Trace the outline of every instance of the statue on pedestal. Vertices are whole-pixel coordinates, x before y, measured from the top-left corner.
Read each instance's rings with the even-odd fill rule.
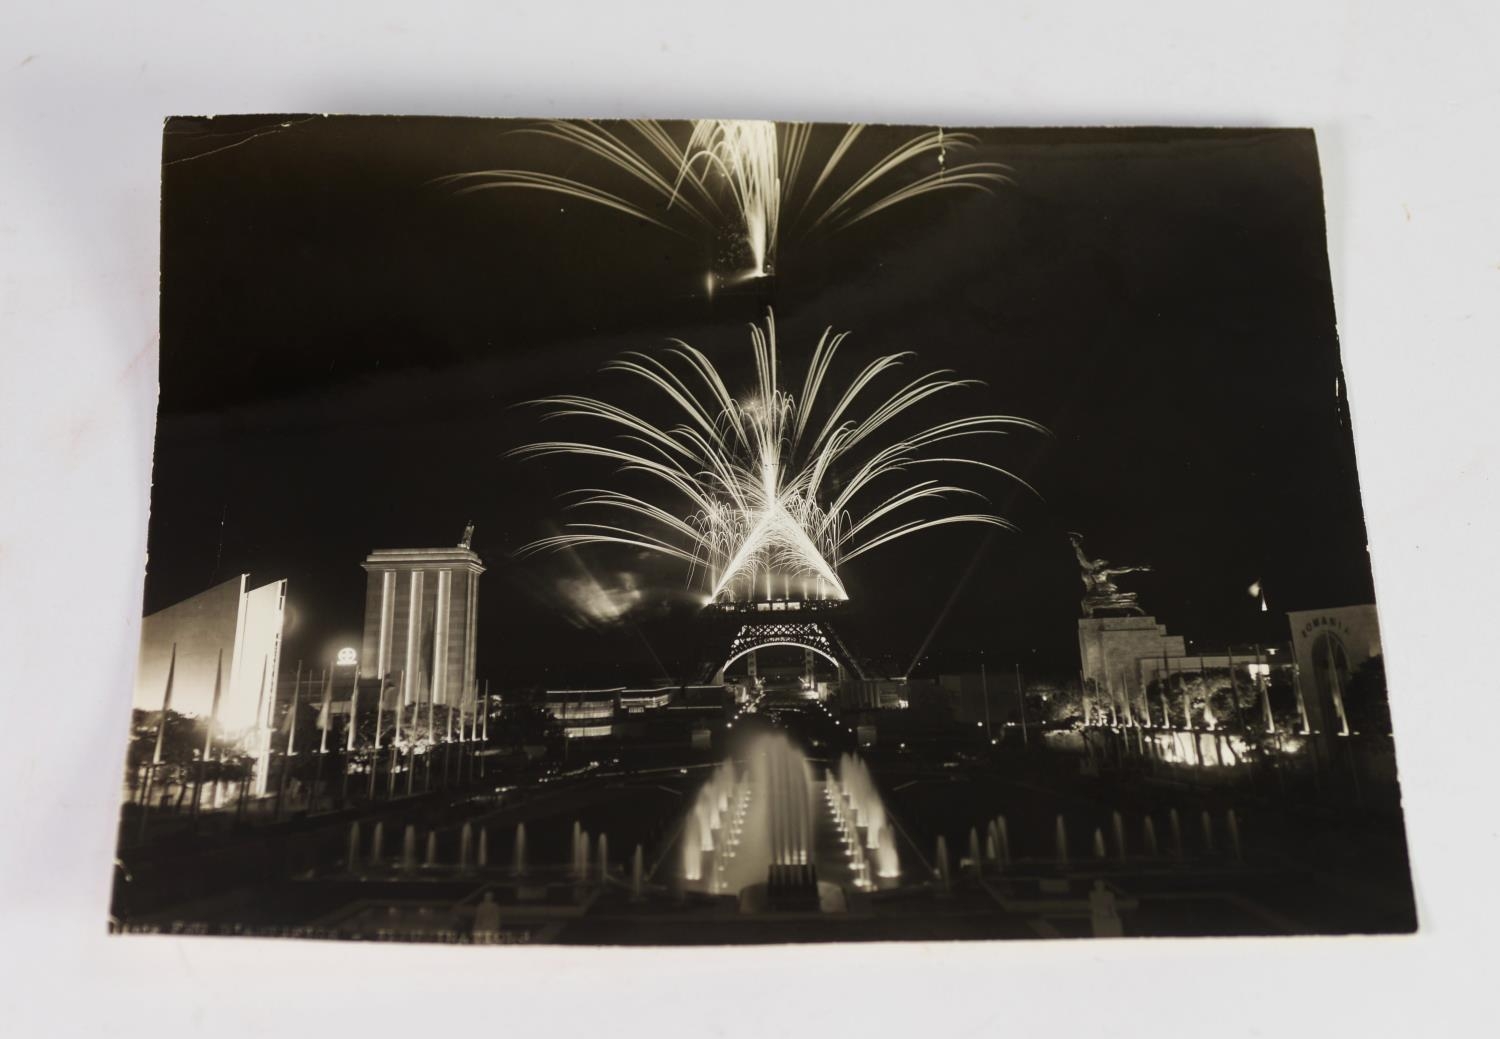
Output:
[[[457,547],[464,549],[471,549],[472,540],[475,529],[475,525],[471,520],[465,527],[463,536]]]
[[[1152,568],[1148,565],[1113,566],[1105,559],[1089,559],[1083,548],[1082,534],[1070,533],[1070,537],[1080,569],[1080,576],[1085,588],[1085,594],[1081,602],[1084,616],[1091,617],[1101,611],[1121,611],[1143,616],[1144,610],[1138,605],[1136,592],[1122,592],[1112,579],[1125,573],[1150,572]]]

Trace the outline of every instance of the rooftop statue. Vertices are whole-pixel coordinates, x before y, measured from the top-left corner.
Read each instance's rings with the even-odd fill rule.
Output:
[[[1082,535],[1077,533],[1069,534],[1080,569],[1080,576],[1085,588],[1085,593],[1081,603],[1084,615],[1089,618],[1102,611],[1123,611],[1136,614],[1144,613],[1134,592],[1122,592],[1112,578],[1130,573],[1150,572],[1152,568],[1148,565],[1113,566],[1106,559],[1090,559],[1084,550]]]

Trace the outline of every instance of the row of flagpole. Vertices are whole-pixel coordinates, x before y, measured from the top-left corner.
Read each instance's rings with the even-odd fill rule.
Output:
[[[1234,721],[1239,730],[1248,733],[1255,727],[1245,716],[1236,669],[1244,666],[1250,673],[1250,689],[1261,711],[1261,726],[1266,734],[1277,734],[1280,728],[1272,713],[1269,692],[1269,658],[1258,644],[1237,660],[1232,647],[1217,655],[1225,660],[1224,665],[1209,665],[1204,654],[1171,659],[1163,652],[1160,671],[1154,676],[1159,683],[1158,702],[1164,718],[1160,726],[1154,721],[1147,687],[1137,692],[1138,701],[1133,703],[1129,690],[1117,693],[1111,688],[1096,688],[1090,696],[1090,681],[1084,673],[1079,674],[1083,695],[1085,725],[1112,728],[1176,729],[1168,699],[1171,678],[1199,678],[1207,690],[1210,671],[1227,671]],[[1211,705],[1207,708],[1209,717],[1195,723],[1190,691],[1185,683],[1179,683],[1184,731],[1209,731],[1222,727],[1230,720],[1213,718]],[[1301,735],[1312,732],[1295,662],[1290,662]],[[1196,660],[1197,667],[1186,666],[1185,662]],[[1172,666],[1180,661],[1184,666]]]
[[[479,777],[485,775],[485,758],[474,746],[488,745],[490,704],[487,682],[481,695],[476,682],[466,703],[457,705],[457,737],[455,741],[455,708],[445,705],[447,735],[437,740],[434,697],[428,689],[424,791],[431,789],[433,756],[440,742],[446,748],[460,743],[458,781],[473,780],[477,758]],[[356,753],[367,752],[369,780],[368,799],[375,800],[388,687],[400,698],[404,672],[388,673],[381,677],[372,740],[361,749],[359,735],[360,676],[356,667],[352,673],[345,745],[343,749],[341,803],[349,803],[349,780]],[[140,798],[139,840],[145,840],[153,789],[161,766],[176,677],[177,645],[172,645],[161,710]],[[263,660],[253,738],[257,788],[267,784],[275,756],[271,746],[274,739],[275,693],[266,703],[268,662]],[[200,813],[208,766],[212,762],[222,691],[223,650],[218,653],[211,707],[201,751],[196,762],[190,813],[196,819]],[[316,754],[317,770],[308,799],[309,810],[314,810],[323,790],[324,759],[328,756],[333,711],[334,669],[324,669],[317,727],[320,733]],[[299,660],[286,720],[287,739],[276,789],[274,817],[280,819],[293,761],[297,756],[297,718],[303,682],[302,664]],[[387,799],[395,798],[405,702],[393,710],[394,725],[387,769]],[[413,737],[406,742],[407,796],[415,793],[416,758],[419,741]],[[417,733],[424,683],[417,682],[409,732]],[[249,795],[249,776],[243,778],[236,811],[243,815]],[[445,749],[442,782],[447,786],[451,752]],[[468,747],[468,776],[464,777],[464,747]]]

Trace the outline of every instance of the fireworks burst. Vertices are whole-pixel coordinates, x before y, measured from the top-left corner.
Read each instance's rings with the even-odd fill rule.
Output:
[[[895,430],[924,401],[976,383],[934,370],[877,393],[913,355],[907,352],[878,357],[838,392],[829,375],[836,353],[848,333],[825,330],[814,349],[798,394],[788,393],[781,382],[773,315],[768,313],[764,328],[751,325],[756,378],[752,391],[736,398],[705,353],[677,339],[663,357],[630,353],[604,368],[645,381],[673,415],[664,425],[596,397],[561,395],[532,402],[546,409],[547,418],[582,419],[604,424],[618,435],[602,442],[546,440],[512,450],[515,456],[581,455],[605,459],[665,490],[675,509],[623,491],[587,487],[571,493],[571,508],[589,510],[595,518],[568,523],[569,532],[530,542],[521,554],[596,544],[618,544],[659,553],[688,563],[690,582],[702,582],[708,603],[784,598],[847,600],[838,572],[841,565],[899,538],[951,524],[977,524],[1014,530],[1013,523],[989,511],[951,511],[953,500],[984,500],[979,491],[915,474],[930,466],[981,468],[1033,489],[1016,475],[992,463],[953,451],[954,442],[1024,430],[1046,433],[1039,424],[1017,416],[983,415],[955,418],[902,435]]]
[[[901,202],[945,190],[987,190],[1010,182],[1008,167],[992,162],[950,163],[948,153],[974,147],[973,135],[932,130],[910,138],[856,175],[845,178],[848,154],[866,126],[851,124],[824,158],[815,178],[804,175],[818,165],[807,163],[813,124],[739,120],[696,120],[686,143],[680,145],[663,123],[652,120],[628,120],[619,132],[599,122],[557,120],[515,131],[564,142],[624,173],[629,194],[618,194],[584,180],[540,171],[517,169],[480,170],[438,178],[464,194],[496,189],[542,190],[604,206],[685,236],[705,229],[716,234],[731,227],[748,255],[750,266],[740,277],[755,278],[772,273],[779,242],[787,231],[830,232],[844,229]],[[912,169],[923,156],[935,156],[937,169],[911,178],[897,178],[899,169]]]

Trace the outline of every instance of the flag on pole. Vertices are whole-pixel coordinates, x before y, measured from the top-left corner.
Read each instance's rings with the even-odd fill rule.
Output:
[[[171,650],[171,654],[162,707],[157,730],[152,760],[147,769],[141,804],[139,840],[144,841],[150,813],[150,806],[154,781],[157,768],[161,762],[167,716],[171,702],[175,672],[175,661],[176,645],[174,641]]]
[[[213,731],[217,721],[217,716],[220,704],[222,685],[222,662],[223,650],[221,646],[218,651],[215,680],[212,697],[210,714],[206,729],[202,760],[207,761],[211,755]]]
[[[347,735],[346,750],[351,753],[354,751],[357,728],[357,716],[359,693],[359,675],[356,667],[353,674]]]
[[[176,645],[174,641],[171,648],[171,653],[162,706],[157,730],[152,762],[153,767],[161,764],[167,716],[171,705],[175,672],[175,665]]]
[[[205,782],[207,765],[212,755],[213,736],[221,696],[222,680],[222,661],[223,651],[221,646],[218,652],[210,714],[205,727],[204,741],[197,767],[197,773],[191,809],[194,816],[198,814],[201,803],[202,791]]]
[[[271,731],[270,721],[274,710],[274,689],[269,704],[266,697],[269,656],[263,654],[263,663],[256,712],[256,728],[254,736],[254,747],[256,763],[254,769],[254,797],[262,796],[265,792],[268,779],[267,772],[270,751]]]
[[[1248,588],[1248,593],[1259,601],[1260,613],[1268,612],[1268,607],[1262,582],[1257,580]]]
[[[320,731],[320,754],[327,752],[328,731],[330,726],[331,716],[331,702],[333,686],[333,669],[325,669],[325,676],[323,696],[316,728]]]
[[[399,742],[401,737],[401,726],[405,703],[404,698],[404,672],[397,672],[399,676],[394,698],[395,714],[394,742]]]
[[[427,737],[428,743],[433,745],[437,744],[434,720],[434,697],[435,691],[432,678],[430,676],[427,680]]]
[[[377,694],[377,713],[374,738],[374,749],[378,751],[381,747],[381,731],[383,723],[383,711],[386,687],[389,682],[390,677],[388,673],[381,678]]]
[[[286,755],[295,755],[296,718],[299,704],[301,675],[301,663],[299,660],[297,675],[287,715],[287,738]]]

